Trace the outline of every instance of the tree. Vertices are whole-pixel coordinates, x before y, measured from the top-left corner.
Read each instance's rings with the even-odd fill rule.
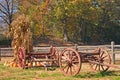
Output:
[[[48,19],[49,21],[49,15],[50,7],[50,3],[54,0],[39,0],[41,1],[35,0],[27,0],[23,1],[19,0],[19,8],[20,12],[30,16],[30,17],[32,20],[32,29],[34,34],[32,35],[35,35],[45,37],[46,36],[46,32],[48,28],[47,25],[49,23]],[[25,4],[27,5],[22,5]]]
[[[17,11],[17,7],[16,0],[0,0],[0,16],[4,23],[8,25],[10,28],[10,24],[11,24],[13,20],[13,16],[16,11]]]
[[[30,16],[30,17],[32,20],[32,28],[33,34],[37,36],[37,37],[51,35],[58,38],[58,37],[61,39],[74,41],[89,42],[104,42],[111,39],[108,39],[108,34],[111,34],[107,29],[111,27],[113,26],[111,25],[119,26],[120,22],[119,15],[119,0],[23,0],[18,0],[22,2],[21,3],[19,7],[20,12]],[[118,34],[119,33],[115,34],[118,35]]]
[[[116,7],[118,6],[115,4],[119,4],[116,2],[118,0],[108,0],[110,1],[102,0],[97,0],[99,1],[95,0],[94,1],[94,3],[97,3],[95,4],[93,4],[97,10],[98,15],[98,19],[95,20],[99,22],[97,23],[96,28],[96,33],[99,38],[98,37],[98,42],[104,43],[105,42],[109,40],[107,37],[108,37],[106,31],[107,33],[108,26],[109,28],[113,26],[112,25],[116,24],[116,23],[119,19],[118,14],[119,16],[118,11]],[[111,34],[110,32],[109,34]]]
[[[72,40],[76,39],[80,40],[81,37],[81,41],[84,41],[86,36],[86,31],[87,27],[85,27],[89,24],[90,24],[91,19],[92,21],[92,22],[95,21],[96,16],[95,16],[93,12],[95,12],[93,7],[92,6],[91,8],[92,4],[90,0],[70,0],[72,1],[68,0],[64,1],[65,0],[60,0],[57,2],[56,3],[54,10],[55,13],[54,14],[56,18],[57,21],[59,21],[58,25],[61,25],[61,28],[63,28],[63,32],[64,38],[68,40],[69,39],[74,39]],[[92,19],[95,19],[93,21]]]

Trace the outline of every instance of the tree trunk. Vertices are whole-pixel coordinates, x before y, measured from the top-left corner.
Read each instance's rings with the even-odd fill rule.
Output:
[[[65,42],[69,41],[68,40],[67,31],[65,26],[64,28],[64,33],[63,34]]]
[[[63,25],[64,23],[63,27],[64,25],[63,29],[63,33],[64,41],[67,42],[68,40],[67,30],[66,25],[66,20],[67,22],[66,18],[66,16],[63,20]]]

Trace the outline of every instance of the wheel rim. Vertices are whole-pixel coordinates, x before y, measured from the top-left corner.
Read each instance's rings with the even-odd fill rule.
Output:
[[[111,59],[109,53],[108,54],[107,50],[100,48],[99,51],[99,55],[98,56],[93,58],[96,62],[103,64],[109,64],[107,65],[111,64]],[[110,68],[107,66],[93,63],[90,63],[91,68],[95,71],[106,71]]]
[[[74,76],[78,74],[81,68],[81,60],[80,56],[76,50],[75,52],[75,50],[70,48],[66,48],[60,55],[59,63],[60,67],[60,70],[66,75],[70,76]]]
[[[19,49],[18,56],[18,61],[19,67],[24,68],[25,66],[25,60],[24,49],[20,47]]]

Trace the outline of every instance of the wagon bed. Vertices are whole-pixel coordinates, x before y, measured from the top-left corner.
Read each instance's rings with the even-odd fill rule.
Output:
[[[19,48],[19,53],[18,57],[19,59],[18,61],[21,68],[25,68],[27,67],[28,69],[29,65],[27,64],[32,63],[32,64],[35,63],[41,63],[42,65],[42,67],[51,67],[55,66],[60,68],[61,72],[63,72],[63,74],[69,76],[73,76],[77,75],[80,71],[82,64],[83,63],[89,63],[90,67],[93,71],[106,71],[110,68],[109,67],[119,68],[120,70],[120,67],[119,66],[111,65],[111,60],[110,55],[105,48],[97,48],[93,50],[78,51],[78,49],[77,48],[73,49],[75,48],[64,48],[61,53],[59,53],[57,47],[55,47],[51,46],[49,52],[33,52],[27,53],[25,49],[23,47]]]
[[[28,53],[27,54],[26,50],[22,47],[19,48],[18,62],[21,68],[24,68],[22,69],[35,66],[38,66],[38,65],[36,65],[36,62],[40,64],[39,65],[39,67],[49,67],[55,65],[53,66],[58,66],[58,49],[55,47],[51,46],[50,49],[50,51],[48,52],[40,52],[36,51]]]

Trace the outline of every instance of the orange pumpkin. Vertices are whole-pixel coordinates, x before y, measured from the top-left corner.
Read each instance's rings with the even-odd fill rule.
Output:
[[[38,66],[41,66],[41,63],[40,62],[36,62],[37,67]]]
[[[32,63],[28,63],[28,67],[31,67],[32,65]]]
[[[11,67],[18,67],[18,64],[17,63],[13,63],[13,66]]]
[[[10,67],[13,67],[14,62],[10,62]]]

